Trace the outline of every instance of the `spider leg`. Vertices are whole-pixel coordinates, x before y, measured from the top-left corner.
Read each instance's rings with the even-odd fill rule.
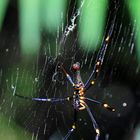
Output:
[[[94,81],[91,81],[90,84],[85,87],[84,92],[88,91],[95,83]]]
[[[36,101],[45,102],[51,102],[52,103],[57,102],[70,101],[71,99],[71,97],[59,98],[32,98],[24,96],[17,94],[13,95],[23,99]]]
[[[101,47],[97,55],[94,67],[93,66],[93,70],[85,84],[85,87],[88,86],[88,85],[92,78],[92,76],[94,80],[96,80],[99,74],[101,66],[102,66],[106,52],[109,42],[113,32],[116,18],[116,14],[118,9],[117,7],[115,11],[114,10],[114,15],[113,15],[114,17],[111,24],[111,27],[110,27],[105,39],[104,39]]]
[[[77,115],[77,111],[78,110],[74,109],[74,121],[71,127],[71,129],[69,129],[67,134],[65,136],[63,140],[67,140],[75,130],[76,128]]]
[[[86,103],[84,102],[85,107],[91,119],[94,129],[96,133],[96,135],[95,140],[99,140],[100,135],[100,131],[97,123],[93,116],[93,115],[90,110],[90,109]]]
[[[72,97],[66,96],[68,97],[60,98],[33,98],[21,95],[16,93],[16,87],[12,86],[13,94],[13,96],[16,96],[23,99],[36,101],[45,102],[53,102],[51,103],[56,102],[70,101],[72,100]]]
[[[66,71],[62,65],[61,63],[59,66],[60,70],[61,69],[68,80],[73,86],[75,85],[71,77]]]
[[[98,101],[90,98],[85,97],[84,99],[92,102],[100,105],[102,103]]]
[[[16,96],[23,99],[36,101],[45,102],[53,102],[51,103],[55,102],[59,102],[68,101],[72,100],[72,97],[67,96],[69,97],[59,98],[33,98],[21,95],[16,93],[16,88],[14,87],[12,87],[13,92],[13,96]]]
[[[104,108],[112,112],[115,112],[115,108],[114,108],[110,106],[106,103],[101,103],[100,101],[94,100],[90,98],[85,97],[84,99],[92,102],[100,105]]]
[[[69,138],[76,128],[75,124],[73,124],[71,128],[72,129],[69,129],[67,134],[65,136],[63,140],[67,140]]]

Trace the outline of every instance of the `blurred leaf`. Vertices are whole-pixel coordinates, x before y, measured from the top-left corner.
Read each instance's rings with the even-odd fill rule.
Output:
[[[60,27],[62,22],[64,19],[65,14],[66,10],[66,6],[67,2],[66,0],[41,0],[41,12],[42,12],[41,16],[43,24],[43,25],[48,31],[52,32],[56,32],[58,28],[59,27]]]
[[[19,12],[20,26],[20,30],[21,48],[23,56],[26,55],[32,55],[37,54],[40,46],[40,14],[40,0],[19,0]]]
[[[86,0],[83,7],[80,19],[79,26],[79,39],[81,44],[85,50],[87,49],[91,50],[95,49],[98,43],[100,43],[100,41],[102,34],[105,21],[106,16],[106,12],[108,1],[106,0],[100,0],[102,1],[96,0]]]
[[[1,32],[2,25],[4,18],[7,7],[9,0],[0,0],[0,30]]]
[[[129,0],[131,1],[127,0],[126,0],[128,8],[132,17],[133,26],[136,27],[135,30],[136,40],[136,44],[137,54],[139,62],[140,62],[140,14],[139,16],[140,12],[140,0]]]

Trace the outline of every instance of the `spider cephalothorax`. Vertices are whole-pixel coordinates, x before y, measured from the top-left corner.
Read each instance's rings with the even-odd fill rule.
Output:
[[[74,63],[72,66],[72,70],[75,71],[80,70],[80,63],[78,62]]]

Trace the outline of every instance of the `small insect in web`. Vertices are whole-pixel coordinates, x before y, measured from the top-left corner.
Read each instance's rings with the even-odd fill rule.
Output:
[[[77,113],[82,110],[86,110],[90,117],[93,125],[93,127],[96,133],[95,140],[99,140],[100,134],[100,130],[98,125],[91,111],[86,102],[91,102],[97,104],[110,111],[112,112],[116,111],[114,110],[116,109],[110,106],[106,103],[103,103],[99,101],[86,97],[87,94],[86,93],[94,84],[95,83],[101,68],[104,58],[107,48],[113,29],[114,24],[113,24],[110,29],[108,34],[103,43],[102,47],[101,47],[97,56],[95,64],[92,72],[85,84],[83,83],[80,72],[80,64],[81,63],[77,62],[72,65],[72,69],[74,74],[74,78],[72,80],[72,77],[68,74],[63,66],[63,65],[61,62],[58,66],[59,68],[73,87],[73,94],[70,96],[65,97],[61,98],[32,98],[20,95],[21,94],[17,94],[14,87],[12,87],[13,89],[13,95],[18,97],[21,98],[35,101],[44,102],[51,102],[52,104],[58,102],[58,103],[67,102],[71,102],[74,110],[74,120],[70,129],[69,129],[67,134],[65,135],[64,140],[67,140],[76,129],[77,127]],[[94,78],[94,80],[90,80],[92,79],[93,76]]]

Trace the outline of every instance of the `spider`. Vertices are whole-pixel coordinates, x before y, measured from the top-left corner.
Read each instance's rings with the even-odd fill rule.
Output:
[[[99,101],[86,97],[86,94],[85,94],[95,83],[100,71],[100,69],[103,63],[104,58],[109,42],[110,38],[112,34],[116,17],[116,15],[115,15],[108,33],[105,39],[104,40],[102,45],[98,53],[96,58],[95,63],[93,70],[85,84],[83,83],[80,72],[80,64],[81,63],[77,62],[72,65],[72,69],[74,74],[74,78],[73,78],[68,74],[63,66],[63,65],[61,62],[58,66],[69,82],[71,84],[73,88],[73,94],[70,96],[65,97],[61,98],[32,98],[24,96],[21,95],[16,93],[16,88],[14,87],[12,87],[13,91],[13,96],[16,96],[20,98],[36,101],[43,102],[49,102],[54,103],[58,102],[60,103],[65,101],[70,102],[71,102],[74,110],[74,120],[71,126],[66,135],[65,135],[63,140],[67,140],[76,129],[77,127],[77,114],[79,111],[86,110],[90,117],[93,125],[93,127],[96,133],[95,140],[99,140],[100,134],[100,130],[98,125],[91,111],[86,102],[89,101],[99,105],[108,110],[112,112],[115,112],[115,108],[112,107],[106,103],[103,103]],[[116,9],[115,13],[117,11]],[[91,80],[92,79],[94,80]]]
[[[87,101],[89,101],[102,106],[104,108],[112,112],[116,111],[114,110],[116,109],[110,106],[106,103],[103,103],[99,101],[89,98],[87,98],[85,93],[94,85],[100,70],[108,44],[110,37],[112,33],[113,28],[111,27],[109,32],[100,50],[96,59],[96,63],[95,63],[93,71],[89,77],[89,78],[85,84],[83,82],[80,73],[80,64],[81,63],[77,62],[72,65],[72,69],[74,74],[74,78],[72,79],[70,75],[68,74],[63,66],[63,64],[59,64],[58,66],[72,86],[73,88],[73,92],[72,96],[70,96],[62,98],[32,98],[20,95],[16,93],[14,87],[13,88],[13,95],[18,97],[35,101],[47,102],[51,102],[51,103],[68,101],[72,102],[72,104],[74,111],[74,120],[72,125],[67,134],[65,135],[64,140],[67,140],[70,136],[75,130],[77,127],[76,123],[77,125],[76,119],[77,121],[77,115],[78,111],[84,110],[86,109],[91,119],[93,126],[94,129],[96,133],[95,140],[99,140],[100,134],[99,126],[98,125],[92,114],[92,113],[86,102]],[[91,76],[92,78],[94,74],[94,80],[91,80]]]
[[[78,111],[84,110],[86,109],[90,117],[94,128],[96,133],[96,137],[95,140],[98,140],[100,135],[100,131],[98,125],[91,112],[89,107],[88,106],[85,100],[93,102],[100,105],[105,108],[109,110],[110,111],[114,112],[116,110],[112,107],[111,107],[106,103],[102,103],[96,100],[90,99],[92,98],[88,98],[85,96],[86,90],[87,92],[89,88],[94,85],[95,81],[91,81],[89,85],[87,86],[85,86],[81,78],[80,71],[80,64],[79,62],[75,62],[77,63],[73,64],[72,69],[74,71],[75,75],[75,81],[73,81],[71,77],[66,71],[62,65],[61,65],[58,67],[62,70],[66,77],[73,87],[73,94],[74,95],[63,98],[32,98],[23,96],[16,93],[13,95],[21,98],[28,99],[35,101],[48,102],[54,103],[55,102],[72,101],[72,103],[74,111],[74,121],[72,125],[70,130],[68,132],[64,138],[64,140],[67,140],[76,128],[76,124],[77,116]],[[98,60],[96,63],[96,76],[99,72],[99,70],[101,62]]]

